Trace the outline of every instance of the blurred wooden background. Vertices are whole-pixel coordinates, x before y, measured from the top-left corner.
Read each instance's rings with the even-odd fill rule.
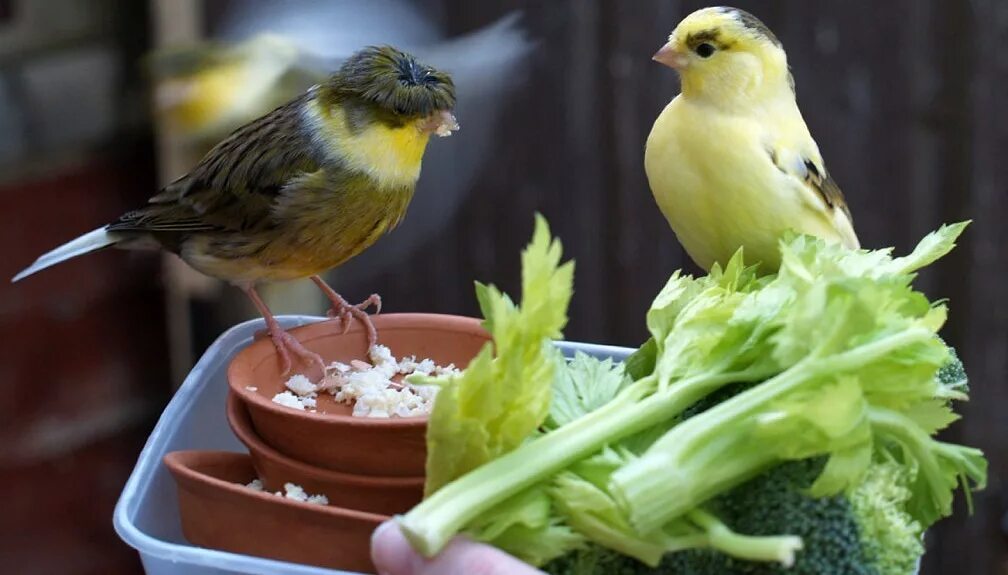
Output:
[[[1008,549],[1001,525],[1008,502],[1008,271],[1008,1],[996,0],[808,1],[739,0],[732,4],[756,14],[780,37],[789,55],[801,108],[831,172],[847,196],[861,240],[866,247],[894,246],[903,252],[942,221],[974,220],[958,250],[922,277],[918,285],[934,298],[949,297],[952,314],[944,335],[960,350],[972,380],[972,402],[960,407],[965,419],[953,426],[948,438],[981,447],[990,459],[990,486],[975,498],[975,516],[967,518],[963,508],[930,532],[923,574],[1008,574]],[[470,280],[493,281],[513,293],[518,289],[518,251],[530,235],[533,209],[545,214],[578,266],[568,339],[635,345],[644,338],[643,313],[672,270],[690,265],[654,204],[642,166],[643,145],[655,117],[678,89],[673,72],[649,60],[680,17],[708,3],[676,0],[585,1],[440,0],[431,3],[452,31],[471,29],[513,9],[521,9],[537,46],[530,79],[517,97],[497,146],[498,159],[488,167],[457,219],[406,267],[352,290],[357,298],[372,288],[381,291],[389,310],[425,309],[476,314]]]
[[[1008,109],[1008,3],[1003,0],[779,1],[739,0],[734,4],[759,16],[783,41],[793,69],[801,108],[832,173],[845,192],[862,242],[868,247],[894,246],[903,252],[940,223],[969,218],[975,220],[957,251],[922,276],[918,285],[931,296],[950,298],[951,318],[944,335],[959,349],[972,379],[973,402],[960,407],[965,417],[947,437],[983,448],[990,460],[990,486],[976,497],[974,517],[959,511],[930,532],[923,573],[1008,574],[1008,546],[1000,523],[1008,507],[1008,384],[1008,234],[1002,221],[1008,217]],[[453,34],[473,30],[517,9],[537,46],[497,135],[493,153],[457,215],[402,265],[357,283],[351,275],[338,276],[337,289],[353,301],[377,290],[389,311],[419,310],[476,315],[472,280],[492,282],[517,295],[519,253],[531,233],[533,210],[545,214],[578,266],[568,339],[636,346],[644,337],[643,315],[652,298],[675,268],[692,268],[651,198],[642,166],[643,145],[654,118],[678,90],[674,73],[649,60],[676,22],[702,2],[673,0],[418,0]],[[43,549],[53,558],[66,551],[85,562],[67,560],[59,571],[23,569],[19,573],[130,573],[129,551],[111,535],[111,505],[168,390],[167,359],[152,356],[163,340],[140,342],[121,333],[110,357],[129,349],[158,367],[157,375],[129,365],[120,373],[130,397],[144,395],[149,409],[70,458],[57,452],[52,461],[0,466],[0,477],[18,478],[17,497],[44,499],[53,482],[32,491],[43,473],[76,481],[93,467],[89,503],[59,502],[97,520],[36,523],[43,536],[27,537],[15,522],[0,521],[0,557],[8,566]],[[9,276],[41,251],[69,238],[67,226],[32,218],[30,199],[40,193],[35,186],[10,186],[3,194],[33,233],[31,242],[5,242]],[[76,270],[104,269],[104,303],[153,294],[159,279],[148,275],[152,262],[105,253]],[[25,386],[41,359],[28,363],[12,348],[1,351],[4,365],[25,364],[5,380],[1,419],[24,414],[25,394],[10,392],[11,386]],[[4,328],[41,324],[50,332],[69,329],[65,312],[50,312],[39,295],[32,306],[3,308]],[[131,164],[119,181],[147,183],[155,178],[147,164],[117,149],[139,147],[131,140],[98,150],[101,159]],[[197,316],[197,344],[214,338],[222,327]],[[119,184],[114,206],[142,201],[150,191],[138,188],[132,196]],[[70,298],[74,288],[49,277],[49,299]],[[73,213],[73,231],[91,229],[101,215]],[[150,317],[152,306],[121,309],[123,323]],[[205,3],[207,21],[228,2],[219,0]],[[24,299],[9,286],[0,290],[6,302]],[[163,320],[154,316],[145,325],[161,330]],[[241,298],[237,292],[222,292],[222,298]],[[82,339],[92,327],[77,327]],[[72,392],[74,381],[59,383]]]

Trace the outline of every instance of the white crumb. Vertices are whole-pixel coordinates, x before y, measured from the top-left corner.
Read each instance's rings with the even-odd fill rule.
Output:
[[[321,494],[314,495],[306,493],[304,489],[299,485],[288,482],[284,484],[284,492],[278,491],[272,492],[273,495],[287,498],[288,499],[320,505],[329,505],[329,500],[325,495]],[[257,491],[264,492],[264,485],[261,479],[257,478],[243,486],[252,490]]]
[[[307,499],[308,503],[320,505],[328,505],[330,500],[324,495],[321,494],[317,495],[309,495]]]
[[[285,386],[294,393],[299,396],[310,396],[316,392],[316,387],[305,375],[299,374],[295,374],[286,381]]]
[[[324,495],[313,495],[307,494],[303,488],[299,485],[288,482],[284,486],[285,493],[284,497],[298,501],[321,505],[328,505],[328,498]]]
[[[285,498],[301,501],[307,501],[307,495],[301,486],[289,482],[284,484]]]
[[[258,387],[250,386],[246,386],[246,388],[245,389],[252,392],[256,392],[258,391]]]
[[[452,132],[459,130],[460,126],[454,116],[450,113],[444,112],[442,115],[442,122],[437,127],[435,131],[436,135],[440,137],[448,137],[452,135]]]
[[[300,398],[289,391],[285,391],[277,394],[272,398],[272,402],[294,409],[303,411],[305,407]]]
[[[426,359],[419,362],[414,369],[413,373],[424,375],[429,375],[436,370],[438,366],[432,361],[430,359]]]
[[[345,373],[351,369],[349,365],[336,361],[334,361],[327,366],[327,371],[333,371],[341,373]]]

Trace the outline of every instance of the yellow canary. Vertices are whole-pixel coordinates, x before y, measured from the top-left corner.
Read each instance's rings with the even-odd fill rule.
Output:
[[[683,246],[696,263],[707,270],[716,262],[725,263],[742,246],[748,261],[759,261],[767,272],[779,268],[778,240],[788,230],[809,234],[853,248],[860,247],[843,194],[829,174],[797,106],[793,80],[782,45],[775,35],[753,15],[731,7],[704,8],[689,15],[677,26],[653,59],[678,71],[682,92],[667,105],[656,121],[647,140],[645,167],[654,198]]]
[[[343,319],[345,328],[354,316],[366,324],[371,345],[377,338],[365,309],[371,304],[381,305],[376,295],[355,307],[338,295],[317,275],[359,254],[402,220],[413,194],[430,134],[447,135],[459,127],[450,112],[456,103],[454,84],[448,75],[418,62],[410,55],[388,46],[364,48],[346,61],[334,75],[301,96],[235,131],[207,154],[191,172],[165,187],[145,205],[38,258],[33,264],[13,278],[13,282],[78,255],[109,246],[131,249],[160,248],[178,254],[187,264],[204,274],[229,281],[246,292],[263,315],[270,335],[279,352],[285,373],[291,369],[291,353],[320,366],[323,360],[283,331],[255,290],[256,282],[310,277],[334,304],[329,315]]]

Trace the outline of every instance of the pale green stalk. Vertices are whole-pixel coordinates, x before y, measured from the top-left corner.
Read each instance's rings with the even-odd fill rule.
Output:
[[[653,377],[638,381],[604,406],[568,424],[524,444],[445,485],[397,520],[413,547],[426,556],[433,556],[456,534],[474,519],[521,490],[552,476],[577,461],[599,451],[602,447],[674,417],[707,394],[728,383],[754,381],[766,377],[769,373],[743,370],[739,372],[701,375],[678,382],[669,389],[640,399],[638,391],[655,385]]]

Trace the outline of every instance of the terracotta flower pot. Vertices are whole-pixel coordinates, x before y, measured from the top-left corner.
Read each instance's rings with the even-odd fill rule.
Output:
[[[164,461],[177,483],[183,536],[192,544],[215,549],[330,568],[374,573],[375,569],[370,559],[370,535],[386,516],[335,507],[305,503],[250,489],[240,484],[249,482],[255,475],[250,459],[246,454],[209,451],[177,451],[166,454]]]
[[[228,380],[232,392],[247,406],[255,431],[265,443],[290,458],[327,469],[362,475],[413,477],[424,475],[426,418],[374,418],[354,417],[350,406],[336,403],[328,392],[319,395],[317,413],[292,409],[272,402],[272,396],[286,389],[275,349],[267,338],[253,343],[236,355],[228,369]],[[396,357],[414,355],[420,358],[429,358],[441,365],[453,363],[460,368],[464,368],[490,338],[478,319],[440,314],[384,314],[373,317],[380,343],[387,346]],[[348,363],[354,359],[367,360],[366,338],[363,327],[356,321],[344,335],[336,322],[321,322],[290,330],[291,334],[309,349],[320,354],[326,362],[337,361]]]
[[[297,461],[285,456],[264,443],[254,431],[246,407],[230,392],[227,399],[227,415],[230,426],[237,437],[249,450],[253,466],[268,491],[281,491],[286,481],[301,485],[309,494],[326,494],[330,504],[339,507],[389,515],[405,512],[421,501],[423,495],[424,477],[386,477],[354,475],[323,469]]]

